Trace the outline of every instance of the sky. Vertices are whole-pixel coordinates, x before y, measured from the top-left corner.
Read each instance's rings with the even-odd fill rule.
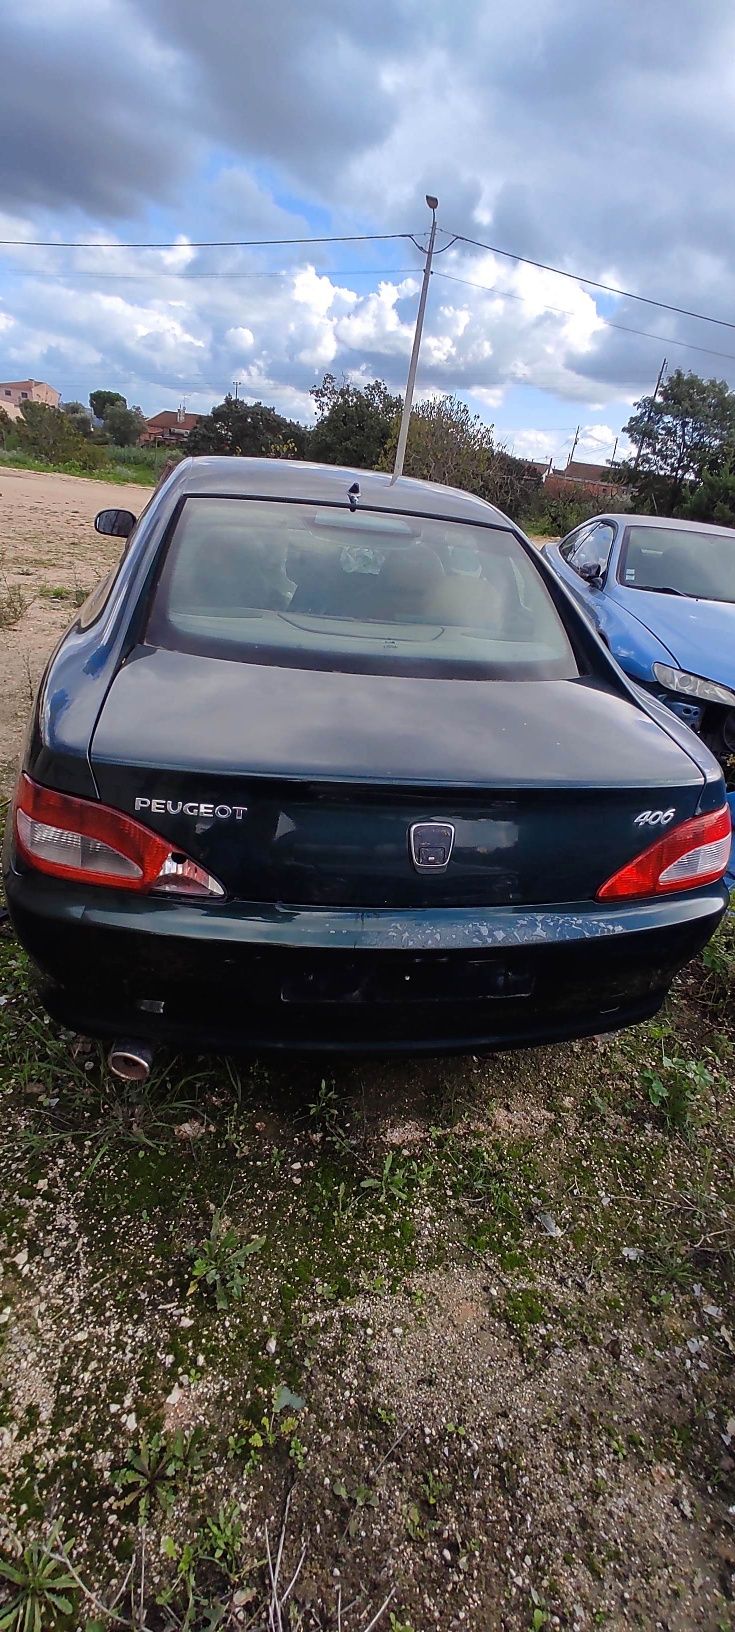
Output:
[[[552,0],[460,0],[209,0],[25,0],[0,15],[0,238],[25,241],[0,247],[0,378],[40,377],[73,401],[102,386],[119,390],[148,414],[180,405],[204,413],[237,383],[239,394],[309,422],[312,389],[326,370],[359,382],[379,376],[396,392],[405,385],[430,217],[425,192],[439,196],[437,244],[418,379],[418,394],[456,393],[496,429],[497,439],[518,455],[567,461],[578,425],[577,459],[605,460],[637,399],[653,388],[661,362],[735,382],[735,331],[594,290],[579,275],[730,322],[735,316],[735,13],[730,0]],[[198,241],[375,234],[415,236],[327,245],[195,248]],[[572,272],[571,280],[457,241],[454,233]],[[130,243],[174,243],[173,249],[123,248]]]

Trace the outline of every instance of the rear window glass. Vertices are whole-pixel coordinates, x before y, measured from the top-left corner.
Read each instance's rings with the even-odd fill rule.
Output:
[[[564,678],[578,673],[566,631],[542,578],[511,531],[394,513],[224,497],[188,497],[171,537],[152,606],[147,635],[150,644],[207,655],[335,669],[377,669],[384,672],[479,673],[489,677]]]

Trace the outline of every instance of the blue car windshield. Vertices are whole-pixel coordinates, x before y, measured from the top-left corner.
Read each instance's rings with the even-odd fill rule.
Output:
[[[630,525],[621,556],[619,581],[627,587],[664,592],[673,592],[686,596],[735,603],[735,531],[711,532],[661,526],[642,526]]]
[[[168,546],[150,614],[147,639],[151,644],[212,656],[331,669],[373,669],[389,673],[474,674],[487,678],[551,679],[577,677],[578,669],[565,627],[539,571],[510,530],[390,512],[244,498],[192,496],[185,501]]]

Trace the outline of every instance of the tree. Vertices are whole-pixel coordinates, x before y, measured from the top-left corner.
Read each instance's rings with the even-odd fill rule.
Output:
[[[4,449],[7,445],[7,438],[12,429],[13,422],[3,407],[0,407],[0,444]]]
[[[91,435],[91,424],[89,412],[80,401],[72,401],[61,404],[62,410],[78,433],[86,439]]]
[[[367,469],[380,468],[401,410],[401,398],[390,393],[383,381],[375,380],[364,386],[357,386],[344,380],[339,384],[332,374],[326,373],[321,385],[312,389],[311,395],[315,403],[318,418],[309,438],[309,454],[317,461]]]
[[[307,434],[304,427],[279,415],[274,408],[258,402],[251,404],[228,395],[224,401],[213,408],[210,414],[202,417],[189,433],[186,452],[193,455],[213,454],[258,457],[300,458],[304,456]]]
[[[124,400],[111,403],[106,408],[103,422],[105,431],[112,443],[117,446],[124,447],[136,444],[147,423],[139,406],[128,408]]]
[[[634,490],[636,505],[674,515],[685,500],[690,486],[701,483],[705,471],[726,445],[735,439],[735,395],[722,380],[705,380],[694,374],[676,370],[666,380],[656,401],[651,397],[644,397],[634,405],[635,411],[623,430],[638,449],[637,460],[617,467],[616,473]]]
[[[418,405],[411,414],[404,469],[408,475],[457,487],[477,494],[517,518],[529,508],[541,486],[540,474],[525,461],[517,459],[495,443],[493,427],[472,414],[467,404],[454,396],[436,396]],[[384,468],[392,469],[399,424],[396,418],[384,457]]]
[[[115,391],[102,389],[91,392],[89,398],[90,407],[94,417],[100,420],[104,420],[108,408],[113,404],[122,404],[123,407],[127,407],[126,397]]]
[[[21,405],[21,419],[15,422],[15,428],[21,448],[31,456],[55,463],[74,461],[85,453],[85,442],[67,415],[59,409],[35,402],[27,401]]]
[[[688,519],[720,524],[735,527],[735,447],[731,446],[724,450],[722,458],[705,470],[701,483],[696,487],[682,507],[681,513]]]
[[[407,475],[458,487],[477,493],[484,491],[494,453],[493,428],[471,413],[467,404],[452,396],[436,396],[421,403],[413,410],[409,427],[404,468]],[[385,462],[386,468],[391,468],[400,424],[395,421]]]

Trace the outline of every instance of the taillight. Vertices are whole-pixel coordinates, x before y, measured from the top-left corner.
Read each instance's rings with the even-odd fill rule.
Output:
[[[714,812],[690,819],[662,837],[612,876],[597,892],[597,900],[627,899],[656,896],[715,882],[723,877],[728,865],[732,839],[732,828],[729,808],[725,806]]]
[[[172,893],[190,896],[223,896],[225,890],[211,874],[142,824],[115,809],[40,786],[23,774],[20,779],[15,800],[15,829],[19,853],[29,866],[60,878],[143,892]]]

